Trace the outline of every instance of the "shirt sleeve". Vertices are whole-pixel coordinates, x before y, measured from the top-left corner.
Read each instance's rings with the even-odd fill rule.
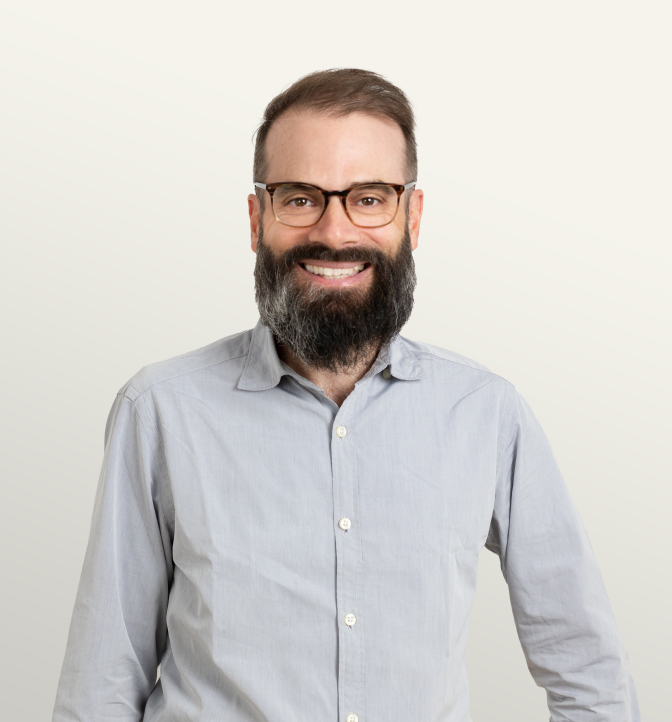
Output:
[[[640,722],[640,713],[627,655],[623,648],[600,572],[584,527],[568,492],[546,436],[526,401],[512,386],[504,404],[498,444],[497,486],[494,513],[486,546],[499,555],[503,574],[507,582],[516,626],[529,669],[537,685],[545,688],[552,722]]]
[[[105,452],[96,494],[89,539],[73,612],[53,715],[53,722],[107,722],[138,722],[142,717],[147,699],[156,683],[158,665],[166,644],[166,612],[172,573],[171,543],[161,504],[159,474],[150,437],[134,402],[121,391],[112,405],[105,432]]]

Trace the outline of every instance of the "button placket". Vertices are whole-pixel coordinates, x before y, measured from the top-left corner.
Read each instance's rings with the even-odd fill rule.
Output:
[[[334,531],[336,539],[336,605],[339,622],[337,626],[339,638],[338,655],[338,679],[339,719],[361,719],[364,707],[364,639],[361,628],[363,611],[360,606],[362,565],[361,542],[357,531],[358,487],[356,452],[356,427],[353,415],[357,393],[356,389],[344,402],[334,420],[332,438],[332,468],[334,515]]]

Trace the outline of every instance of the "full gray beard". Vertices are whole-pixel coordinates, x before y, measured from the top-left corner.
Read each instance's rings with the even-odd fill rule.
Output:
[[[411,315],[416,278],[408,222],[396,256],[392,257],[376,248],[364,247],[335,250],[321,244],[306,244],[292,248],[278,258],[263,242],[263,230],[260,226],[255,272],[255,296],[262,322],[270,328],[278,342],[288,347],[300,361],[309,366],[334,372],[352,371],[371,358],[372,354],[398,334]],[[373,276],[368,289],[330,288],[314,283],[297,282],[296,262],[300,259],[371,262]]]

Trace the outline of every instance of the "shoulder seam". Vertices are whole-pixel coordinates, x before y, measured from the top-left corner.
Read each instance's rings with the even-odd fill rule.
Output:
[[[515,387],[512,383],[502,376],[486,368],[476,365],[472,365],[453,359],[444,358],[428,350],[414,350],[413,353],[418,357],[429,356],[429,360],[435,360],[443,362],[452,363],[478,371],[481,371],[497,377],[509,384]]]
[[[131,385],[125,386],[125,390],[119,392],[118,395],[123,393],[134,405],[136,401],[149,390],[158,384],[178,378],[181,376],[200,371],[212,367],[216,365],[247,356],[249,355],[249,347],[248,350],[244,353],[224,359],[176,374],[158,380],[148,386],[141,391]],[[128,389],[133,389],[137,394],[133,397],[129,396],[127,392]]]

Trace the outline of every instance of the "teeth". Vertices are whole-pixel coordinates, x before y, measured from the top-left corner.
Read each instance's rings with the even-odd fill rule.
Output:
[[[331,268],[314,266],[305,264],[305,269],[314,274],[326,277],[349,277],[354,275],[364,269],[364,263],[350,268]]]

